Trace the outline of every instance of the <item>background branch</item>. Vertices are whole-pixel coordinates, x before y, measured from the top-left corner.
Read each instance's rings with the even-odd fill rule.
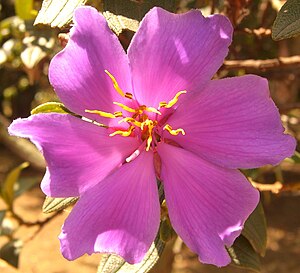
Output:
[[[221,69],[231,70],[244,69],[248,71],[249,70],[255,70],[264,71],[269,70],[296,69],[300,69],[300,55],[295,55],[297,56],[285,57],[280,57],[275,59],[259,60],[250,59],[244,60],[225,60],[224,64]]]
[[[46,164],[43,156],[42,155],[35,146],[35,145],[30,142],[29,140],[21,138],[14,137],[9,135],[7,129],[10,123],[4,116],[0,114],[0,139],[2,144],[3,144],[22,160],[27,161],[31,164],[31,166],[38,170],[43,171],[45,170]]]

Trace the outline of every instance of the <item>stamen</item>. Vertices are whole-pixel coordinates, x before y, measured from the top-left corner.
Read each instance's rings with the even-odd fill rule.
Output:
[[[125,95],[125,97],[129,99],[133,99],[133,95],[130,93],[126,92]]]
[[[174,130],[172,128],[169,124],[166,124],[163,129],[163,130],[167,130],[170,134],[176,136],[180,133],[183,135],[185,135],[185,131],[181,128]]]
[[[119,124],[123,122],[128,122],[132,123],[138,127],[140,127],[141,129],[142,123],[138,121],[133,118],[128,117],[126,118],[121,119],[118,123],[119,123]]]
[[[97,114],[103,117],[109,118],[113,118],[120,117],[123,115],[122,112],[116,112],[114,114],[107,112],[96,110],[85,110],[85,112],[95,114]],[[121,115],[119,114],[121,113]]]
[[[125,93],[123,91],[119,86],[114,76],[107,70],[105,70],[105,73],[109,76],[113,83],[113,85],[116,91],[123,97],[125,97]]]
[[[151,131],[149,127],[149,134],[150,134],[147,140],[147,144],[146,151],[149,151],[150,149],[150,148],[152,141],[152,129],[151,127]]]
[[[157,110],[158,109],[152,107],[148,107],[144,105],[141,105],[139,108],[140,111],[144,111],[151,112],[161,115],[161,112]]]
[[[136,113],[136,110],[125,105],[121,103],[117,102],[113,102],[113,104],[117,105],[123,109],[127,111],[132,113]]]
[[[145,109],[146,111],[156,113],[156,114],[161,115],[161,112],[156,109],[152,107],[146,107]]]
[[[146,151],[149,151],[150,149],[151,144],[153,139],[152,134],[153,129],[157,124],[157,122],[155,121],[151,121],[153,120],[146,119],[145,121],[141,123],[141,130],[145,130],[144,129],[146,125],[148,127],[147,138],[148,136],[147,140]]]
[[[160,107],[169,108],[170,108],[177,103],[180,95],[182,94],[186,94],[188,92],[184,90],[185,91],[179,91],[174,97],[174,98],[167,103],[165,102],[160,102],[159,105]]]
[[[130,135],[132,132],[134,128],[134,126],[130,126],[128,130],[126,131],[118,130],[110,134],[109,136],[111,136],[111,137],[116,135],[120,135],[126,137],[130,136]]]
[[[148,127],[152,126],[152,127],[157,125],[157,122],[155,121],[151,121],[153,120],[146,119],[145,121],[141,123],[141,129],[143,130],[145,126],[149,126]]]
[[[114,112],[114,116],[117,117],[123,117],[123,113],[120,111],[116,111],[118,112]]]

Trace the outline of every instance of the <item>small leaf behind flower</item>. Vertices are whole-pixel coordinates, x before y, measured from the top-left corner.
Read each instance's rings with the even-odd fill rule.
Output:
[[[17,181],[18,180],[22,170],[30,165],[28,162],[25,162],[15,168],[11,171],[10,171],[5,179],[3,184],[0,190],[0,194],[3,199],[10,209],[12,209],[14,196],[14,186]]]
[[[124,30],[128,30],[134,32],[136,32],[139,26],[139,21],[125,17],[121,15],[116,15],[109,11],[105,11],[104,13],[103,11],[103,15],[106,19],[109,27],[118,35],[120,35]]]
[[[235,241],[232,247],[231,247],[227,249],[230,256],[232,260],[232,265],[250,270],[259,273],[261,269],[261,264],[259,258],[259,256],[252,247],[248,240],[243,236],[241,234]]]
[[[65,26],[71,22],[73,15],[74,10],[79,6],[83,5],[88,1],[86,0],[44,0],[42,6],[34,23],[34,25],[42,24],[46,25],[50,25],[53,29],[54,28],[56,27],[61,28]]]
[[[299,0],[288,0],[282,7],[279,12],[273,25],[272,30],[272,38],[276,41],[292,37],[300,34],[300,5]]]
[[[47,196],[44,202],[43,207],[42,209],[43,213],[49,213],[61,210],[75,203],[79,199],[78,197],[62,198],[55,198],[49,197]]]
[[[102,254],[101,259],[98,269],[97,273],[144,273],[149,272],[151,268],[155,265],[161,255],[164,248],[165,244],[160,238],[160,233],[158,233],[155,240],[146,254],[144,258],[140,263],[134,264],[129,264],[122,258],[117,255],[111,254]]]
[[[243,230],[242,233],[247,239],[255,250],[257,252],[262,256],[264,256],[266,250],[267,238],[267,229],[265,217],[263,207],[261,203],[261,201],[257,206],[255,210],[253,212],[249,217],[246,222]]]
[[[32,115],[40,113],[57,113],[68,114],[72,114],[62,103],[54,102],[48,102],[43,104],[42,104],[33,109],[31,112]]]

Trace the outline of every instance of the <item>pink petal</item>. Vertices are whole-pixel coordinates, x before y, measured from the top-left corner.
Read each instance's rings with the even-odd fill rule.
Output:
[[[175,230],[191,250],[197,253],[201,262],[224,266],[230,263],[230,258],[224,246],[230,246],[239,235],[243,227],[244,222],[257,205],[259,198],[259,194],[239,171],[221,168],[206,161],[186,150],[165,144],[161,144],[157,149],[162,160],[162,171],[161,175],[164,185],[166,200],[171,222]]]
[[[253,168],[268,164],[277,164],[285,158],[290,156],[294,153],[296,142],[294,138],[289,135],[284,134],[284,129],[281,123],[278,110],[270,97],[268,89],[268,84],[266,80],[257,76],[251,75],[231,78],[211,81],[209,85],[202,91],[190,97],[183,103],[179,106],[174,114],[168,121],[173,128],[182,128],[187,132],[185,136],[179,135],[174,137],[167,133],[164,135],[178,143],[183,147],[212,162],[221,166],[232,168]]]
[[[61,101],[72,111],[83,116],[98,120],[98,121],[107,125],[115,121],[114,119],[108,119],[92,114],[85,113],[85,110],[99,110],[109,112],[119,111],[120,108],[111,103],[114,101],[124,102],[122,97],[118,94],[114,88],[111,80],[105,72],[106,69],[116,78],[121,88],[126,92],[131,92],[131,80],[127,56],[126,55],[116,36],[111,31],[107,25],[105,18],[95,9],[91,7],[81,7],[76,9],[74,16],[75,24],[71,31],[71,37],[65,49],[56,55],[52,60],[49,69],[49,79]]]
[[[228,52],[228,47],[231,42],[232,31],[232,27],[229,21],[225,16],[219,15],[215,15],[207,18],[203,17],[200,11],[194,10],[184,14],[172,14],[160,8],[153,8],[145,17],[142,22],[138,31],[134,37],[128,51],[128,55],[131,66],[135,96],[140,104],[157,107],[160,101],[168,101],[172,99],[177,92],[184,90],[190,91],[198,89],[211,79],[221,65]]]
[[[150,152],[144,152],[130,163],[125,164],[117,171],[100,183],[86,192],[80,199],[65,222],[60,236],[62,253],[67,259],[72,260],[77,258],[86,253],[91,254],[95,252],[114,253],[118,254],[130,263],[137,263],[141,261],[153,241],[158,230],[160,218],[160,208],[158,196],[158,192],[153,164],[153,154]]]
[[[106,129],[67,114],[38,114],[25,119],[17,119],[10,125],[9,130],[10,134],[28,138],[41,150],[48,164],[48,169],[42,182],[42,189],[46,195],[57,197],[63,197],[78,196],[91,187],[98,183],[124,162],[125,158],[129,156],[139,145],[137,139],[130,137],[123,137],[119,136],[109,137]]]

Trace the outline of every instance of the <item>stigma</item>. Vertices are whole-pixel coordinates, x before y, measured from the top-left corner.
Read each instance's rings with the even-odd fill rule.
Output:
[[[168,102],[164,101],[160,102],[157,108],[144,105],[138,105],[135,109],[125,103],[113,102],[113,104],[119,106],[120,110],[113,113],[96,110],[85,110],[85,112],[98,115],[107,118],[112,119],[119,118],[118,124],[125,123],[129,124],[127,130],[111,128],[114,130],[109,136],[113,137],[118,135],[124,137],[137,137],[141,139],[146,151],[152,149],[154,150],[159,142],[163,141],[164,137],[163,131],[167,131],[170,135],[176,136],[179,134],[185,135],[185,132],[183,128],[173,129],[168,123],[160,124],[157,117],[162,115],[161,109],[166,108],[171,108],[176,105],[181,95],[188,92],[184,90],[176,93],[176,95]],[[106,69],[105,72],[111,80],[114,88],[119,95],[129,101],[134,99],[133,94],[122,90],[114,76]]]

